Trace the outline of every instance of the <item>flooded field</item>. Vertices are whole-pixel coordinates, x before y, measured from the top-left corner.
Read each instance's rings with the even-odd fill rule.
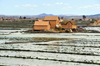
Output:
[[[3,65],[6,66],[100,66],[100,34],[98,33],[46,33],[48,34],[44,33],[20,33],[19,31],[15,32],[17,31],[10,32],[9,30],[6,31],[0,30],[1,31],[0,38],[0,65],[3,66]],[[9,34],[4,34],[7,33]]]

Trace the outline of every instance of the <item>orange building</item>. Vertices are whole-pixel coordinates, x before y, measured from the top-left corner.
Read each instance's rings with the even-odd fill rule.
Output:
[[[99,26],[100,24],[100,20],[98,20],[96,21]]]
[[[86,26],[100,26],[100,20],[99,20],[92,22],[92,21]]]
[[[31,28],[34,30],[50,30],[50,26],[49,21],[45,21],[39,20],[40,21],[35,21],[34,25],[35,26]]]
[[[58,16],[45,16],[44,21],[49,21],[50,23],[50,28],[55,28],[56,25],[59,24],[60,20]]]
[[[92,22],[92,21],[86,26],[97,26],[97,22],[96,21]]]
[[[66,22],[61,22],[62,28],[65,29],[76,29],[77,27],[76,23],[73,21],[64,21]]]
[[[4,20],[8,21],[14,21],[16,19],[12,18],[8,18]]]
[[[3,18],[0,18],[0,21],[3,21]]]

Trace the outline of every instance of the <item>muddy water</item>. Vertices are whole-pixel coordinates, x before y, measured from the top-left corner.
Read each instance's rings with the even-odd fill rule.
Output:
[[[100,39],[100,33],[94,33],[96,34],[92,33],[46,33],[48,34],[44,33],[39,34],[41,33],[33,33],[29,34],[21,33],[12,33],[8,35],[0,35],[2,37],[45,37],[58,38],[79,38],[92,39]]]
[[[9,66],[9,65],[12,66],[98,66],[100,65],[89,64],[91,65],[87,64],[84,64],[80,63],[82,64],[78,63],[66,62],[52,61],[48,60],[44,60],[30,59],[26,59],[14,58],[10,58],[0,57],[0,62],[1,60],[0,64],[4,65],[7,64]],[[9,60],[9,61],[8,62],[8,60]],[[12,62],[13,62],[13,63],[12,64]]]
[[[21,43],[16,43],[8,44],[4,44],[4,42],[5,41],[1,40],[2,42],[0,44],[0,65],[4,65],[17,66],[21,66],[19,65],[26,66],[67,66],[65,65],[70,66],[99,66],[100,64],[100,34],[88,34],[90,33],[84,34],[85,33],[77,34],[79,33],[75,34],[74,33],[70,34],[61,33],[57,34],[32,34],[28,35],[30,34],[12,33],[14,34],[6,35],[1,35],[2,37],[6,36],[7,37],[14,37],[15,34],[15,37],[19,37],[17,36],[20,35],[20,37],[35,37],[37,36],[42,37],[46,36],[44,37],[48,37],[65,38],[74,38],[71,40],[72,39],[68,40],[51,41],[45,42],[37,42]]]
[[[89,30],[96,30],[100,32],[100,27],[84,27],[84,29]]]

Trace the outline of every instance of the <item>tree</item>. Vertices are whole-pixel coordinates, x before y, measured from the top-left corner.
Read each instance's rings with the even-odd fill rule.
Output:
[[[32,21],[35,22],[35,20]]]
[[[4,18],[2,17],[3,22],[4,20]]]
[[[31,22],[31,20],[28,21]]]
[[[72,20],[74,20],[73,17]]]
[[[87,18],[85,17],[87,16],[83,15],[83,19]]]
[[[38,21],[38,18],[35,19]]]
[[[23,18],[24,19],[26,19],[25,15]]]
[[[63,17],[60,18],[63,19]]]
[[[82,21],[82,19],[79,19],[79,21]]]
[[[21,15],[19,18],[20,19],[22,19]]]

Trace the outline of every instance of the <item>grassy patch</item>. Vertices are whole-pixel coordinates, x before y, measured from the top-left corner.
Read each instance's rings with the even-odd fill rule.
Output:
[[[0,27],[3,27],[0,29],[5,28],[14,28],[12,29],[17,28],[32,28],[32,27],[34,23],[35,22],[30,22],[26,20],[24,21],[22,20],[18,22],[9,22],[3,21],[5,22],[0,22]]]
[[[33,41],[35,39],[31,37],[0,37],[0,39],[12,40],[17,41]]]
[[[36,41],[34,40],[39,41],[48,41],[61,40],[69,40],[71,38],[53,38],[45,37],[47,38],[41,37],[0,37],[0,40],[4,39],[8,40],[17,41]]]
[[[69,38],[51,38],[47,37],[45,38],[41,37],[43,38],[39,37],[34,37],[34,40],[37,40],[48,41],[60,40],[69,40]]]
[[[0,34],[1,35],[10,35],[8,34]]]

